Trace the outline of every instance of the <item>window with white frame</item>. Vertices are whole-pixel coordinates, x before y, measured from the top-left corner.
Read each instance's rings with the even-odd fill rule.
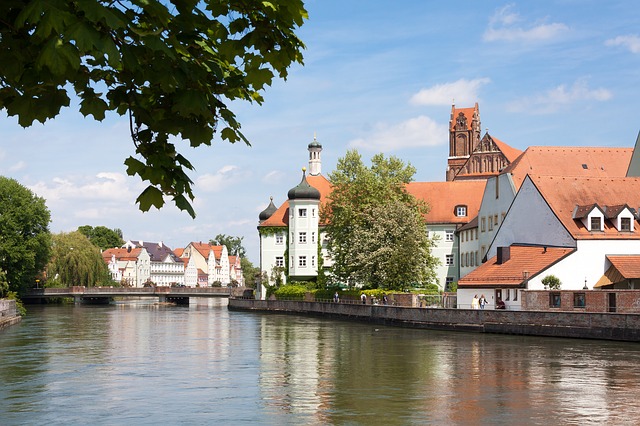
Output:
[[[312,256],[311,259],[311,266],[314,267],[315,267],[315,256]]]
[[[466,206],[457,206],[456,209],[456,216],[459,217],[463,217],[467,215],[467,210]]]
[[[451,254],[447,254],[445,257],[445,265],[448,266],[453,266],[454,264],[454,256]]]
[[[307,240],[307,233],[305,232],[299,232],[299,243],[304,244],[306,244]]]
[[[284,260],[283,256],[276,256],[275,262],[275,266],[278,267],[283,267],[284,265]]]
[[[454,231],[452,230],[445,230],[445,241],[450,242],[454,241]]]
[[[600,231],[602,230],[601,225],[601,217],[599,216],[592,216],[590,220],[591,230],[592,231]]]
[[[299,213],[299,217],[307,217],[307,209],[305,208],[300,208],[298,209]]]
[[[624,217],[620,218],[620,231],[631,231],[631,219],[627,217]]]
[[[279,233],[275,235],[276,243],[276,244],[280,245],[283,244],[284,238],[283,234]]]
[[[486,218],[484,217],[481,218],[481,223],[480,232],[485,232],[486,228]]]
[[[315,243],[316,241],[315,236],[315,232],[311,232],[311,243]]]
[[[307,261],[306,256],[299,256],[299,261],[298,263],[299,267],[306,267],[307,265]]]

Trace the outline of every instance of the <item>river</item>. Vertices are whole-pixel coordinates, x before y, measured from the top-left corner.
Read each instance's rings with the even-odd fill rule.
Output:
[[[29,306],[28,316],[18,325],[0,331],[0,425],[204,425],[215,424],[312,425],[329,424],[348,425],[371,424],[401,425],[422,424],[637,424],[640,420],[640,345],[631,343],[444,332],[396,328],[308,317],[228,311],[226,299],[204,300],[185,308],[141,302],[118,303],[106,306]]]

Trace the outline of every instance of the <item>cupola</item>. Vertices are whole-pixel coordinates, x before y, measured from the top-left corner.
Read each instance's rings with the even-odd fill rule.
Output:
[[[270,197],[270,202],[267,208],[261,212],[260,211],[259,218],[260,223],[268,219],[275,213],[277,209],[273,202],[273,197]]]
[[[288,200],[305,199],[309,199],[320,200],[321,196],[320,192],[309,184],[306,179],[306,168],[302,168],[303,173],[301,182],[297,186],[293,188],[288,191]]]

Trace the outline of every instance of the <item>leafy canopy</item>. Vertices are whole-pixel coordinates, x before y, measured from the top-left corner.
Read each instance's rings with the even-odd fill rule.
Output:
[[[35,285],[35,280],[42,272],[49,258],[51,235],[49,230],[50,214],[44,199],[35,195],[32,191],[18,183],[16,180],[0,176],[0,270],[5,271],[10,291],[21,293]]]
[[[76,232],[53,234],[52,239],[52,256],[47,266],[48,278],[47,286],[82,286],[91,287],[109,284],[110,279],[107,266],[102,257],[100,249],[93,244],[87,237],[80,232]]]
[[[116,247],[120,247],[125,243],[122,237],[122,232],[119,228],[110,229],[104,226],[98,226],[94,227],[87,225],[78,227],[77,231],[85,236],[97,247],[103,250]]]
[[[0,108],[24,127],[56,117],[62,108],[70,105],[70,92],[79,96],[81,114],[103,120],[108,110],[127,117],[136,155],[125,159],[128,175],[136,175],[149,184],[137,199],[141,211],[164,206],[164,196],[170,197],[177,207],[194,217],[192,183],[186,172],[193,169],[192,165],[176,148],[172,140],[183,139],[192,147],[211,144],[215,133],[230,143],[248,142],[227,102],[237,100],[262,103],[261,91],[272,83],[274,77],[285,79],[292,63],[302,63],[303,44],[294,32],[308,16],[301,0],[14,0],[1,0],[0,8]]]
[[[239,256],[243,259],[246,255],[246,251],[242,244],[243,237],[237,237],[231,236],[224,234],[218,234],[215,238],[210,240],[209,244],[213,245],[226,246],[228,251],[228,254],[234,256]]]
[[[333,187],[327,205],[321,210],[322,220],[328,224],[325,228],[333,261],[332,274],[341,281],[362,284],[369,287],[398,290],[415,285],[425,285],[435,280],[434,268],[438,261],[431,255],[432,240],[428,239],[424,217],[428,211],[428,206],[407,192],[406,185],[412,180],[416,170],[410,164],[406,165],[396,157],[385,158],[383,154],[376,154],[371,161],[371,167],[366,167],[357,151],[352,150],[347,152],[344,158],[339,159],[336,169],[329,177]]]

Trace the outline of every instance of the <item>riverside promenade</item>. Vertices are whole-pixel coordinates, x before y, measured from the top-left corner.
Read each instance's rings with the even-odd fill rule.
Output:
[[[514,311],[467,309],[424,308],[306,301],[258,300],[238,298],[230,298],[228,306],[229,310],[238,310],[318,316],[322,317],[367,322],[384,325],[440,330],[539,336],[611,340],[636,342],[640,341],[640,314],[573,312]]]

